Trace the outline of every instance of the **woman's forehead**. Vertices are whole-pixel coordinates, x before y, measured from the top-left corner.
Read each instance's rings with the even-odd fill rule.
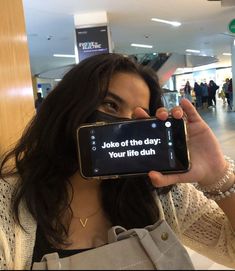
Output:
[[[146,109],[146,105],[148,108],[150,97],[150,91],[148,86],[144,79],[137,74],[120,72],[120,73],[115,74],[111,79],[109,85],[109,92],[110,92],[118,96],[125,101],[129,102],[130,103],[141,103]]]

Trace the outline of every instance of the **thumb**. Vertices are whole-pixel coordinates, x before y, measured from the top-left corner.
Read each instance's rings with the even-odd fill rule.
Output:
[[[202,120],[202,119],[195,108],[192,104],[188,99],[183,98],[180,103],[180,105],[186,114],[188,122],[197,122]]]
[[[136,107],[138,108],[135,108],[133,116],[135,119],[148,118],[150,117],[146,111],[142,108],[140,107]]]
[[[170,185],[177,183],[182,183],[187,182],[186,179],[186,173],[176,174],[170,174],[164,175],[159,172],[154,171],[150,171],[148,174],[149,178],[150,178],[153,185],[154,186],[158,187],[162,187]]]

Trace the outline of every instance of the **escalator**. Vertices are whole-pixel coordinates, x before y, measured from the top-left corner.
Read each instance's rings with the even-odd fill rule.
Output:
[[[156,71],[166,62],[170,55],[169,53],[156,53],[152,54],[145,54],[131,55],[130,57],[134,58],[138,63],[140,63],[145,66],[149,66],[155,70]]]
[[[161,86],[163,86],[175,72],[177,68],[193,67],[205,65],[213,63],[219,61],[215,57],[195,55],[186,55],[175,53],[150,53],[146,54],[141,54],[131,55],[132,58],[139,63],[143,64],[142,65],[151,67],[157,73],[159,80]]]
[[[150,66],[152,68],[156,71],[158,71],[161,66],[166,62],[170,55],[171,54],[165,53],[160,53],[155,55],[151,54],[148,54],[144,55],[143,59],[141,60],[141,64]]]

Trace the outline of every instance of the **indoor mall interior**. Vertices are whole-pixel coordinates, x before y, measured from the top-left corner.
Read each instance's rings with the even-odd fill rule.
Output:
[[[0,77],[0,162],[4,161],[6,151],[14,147],[30,124],[32,128],[38,121],[43,120],[51,123],[51,134],[58,125],[63,113],[70,107],[61,107],[58,111],[58,119],[53,117],[53,112],[60,105],[51,103],[50,114],[43,110],[44,103],[49,105],[54,90],[59,92],[67,83],[66,75],[80,64],[97,55],[110,54],[119,54],[139,66],[150,69],[158,79],[162,93],[161,100],[164,107],[170,112],[173,108],[183,106],[182,100],[190,101],[191,111],[195,110],[199,122],[201,117],[213,132],[221,147],[223,154],[235,161],[235,81],[231,79],[235,78],[235,0],[198,0],[194,1],[184,0],[78,0],[0,0],[0,62],[1,66]],[[229,237],[225,238],[227,226],[218,225],[211,225],[201,226],[200,231],[210,231],[212,227],[218,228],[210,234],[211,241],[207,253],[203,242],[203,248],[191,246],[189,240],[183,244],[196,270],[231,270],[235,268],[235,262],[224,261],[215,255],[225,254],[232,258],[235,254],[235,229],[233,228],[233,241],[227,246]],[[17,237],[17,232],[7,240],[3,234],[7,226],[3,226],[0,218],[0,269],[30,268],[36,254],[31,251],[21,257],[29,257],[25,265],[19,261],[9,260],[11,256],[24,249],[18,247],[16,241],[10,241]],[[42,125],[40,129],[34,130],[35,142],[31,144],[32,152],[35,146],[44,137],[44,145],[51,149],[52,139],[44,135],[40,130],[47,132],[47,128]],[[27,179],[28,172],[23,170],[23,158],[28,156],[22,151],[29,137],[25,137],[25,144],[19,145],[16,161],[22,159],[18,171]],[[85,220],[80,219],[81,232],[89,227],[89,222],[92,218],[94,209],[84,208],[90,213]],[[32,203],[30,212],[38,219],[47,219],[38,210],[38,205]],[[230,197],[235,191],[234,181],[228,190],[219,191],[218,196]],[[35,156],[31,160],[37,167],[35,171],[35,179],[40,167],[49,167]],[[234,173],[234,164],[231,164],[222,180],[224,185]],[[93,101],[86,99],[82,113],[86,115]],[[62,143],[63,133],[54,144],[54,150]],[[64,116],[65,134],[69,134],[66,127],[71,121]],[[210,142],[201,142],[202,146],[209,150]],[[67,91],[72,100],[77,101],[70,90]],[[45,161],[50,161],[50,154],[45,154]],[[4,248],[8,241],[14,248]],[[21,198],[25,191],[23,186],[19,193]],[[48,184],[47,198],[52,194]],[[25,151],[29,156],[31,150],[25,147]],[[211,191],[202,191],[206,197]],[[225,231],[218,234],[219,226]],[[194,118],[188,118],[188,123],[193,122]],[[84,247],[73,245],[72,249]],[[110,99],[109,106],[111,106],[114,98]],[[146,104],[143,98],[139,104]],[[84,231],[83,241],[88,233]],[[33,236],[39,238],[38,231]],[[218,250],[214,253],[211,246]],[[4,191],[0,186],[0,195]],[[63,155],[58,150],[58,157]],[[6,208],[2,211],[0,206],[0,212],[6,212]],[[216,163],[212,171],[218,167]],[[82,94],[86,97],[86,90]],[[192,131],[188,131],[189,138]],[[191,140],[188,145],[191,149]],[[49,170],[47,178],[51,174]],[[222,249],[222,243],[226,248]],[[48,215],[50,209],[48,204]]]

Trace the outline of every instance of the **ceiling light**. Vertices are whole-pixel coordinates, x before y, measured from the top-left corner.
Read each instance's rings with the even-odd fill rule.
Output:
[[[131,46],[136,47],[149,48],[153,48],[153,46],[152,45],[138,44],[132,43]]]
[[[58,82],[62,80],[63,79],[54,79],[54,81]]]
[[[186,49],[186,52],[196,53],[200,53],[200,50]]]
[[[180,22],[172,21],[164,20],[156,18],[151,18],[152,21],[161,22],[162,23],[169,24],[176,27],[180,26],[182,24]]]
[[[65,54],[53,54],[54,57],[58,57],[71,58],[75,58],[75,55]]]
[[[224,56],[231,56],[233,54],[229,53],[223,53]]]

